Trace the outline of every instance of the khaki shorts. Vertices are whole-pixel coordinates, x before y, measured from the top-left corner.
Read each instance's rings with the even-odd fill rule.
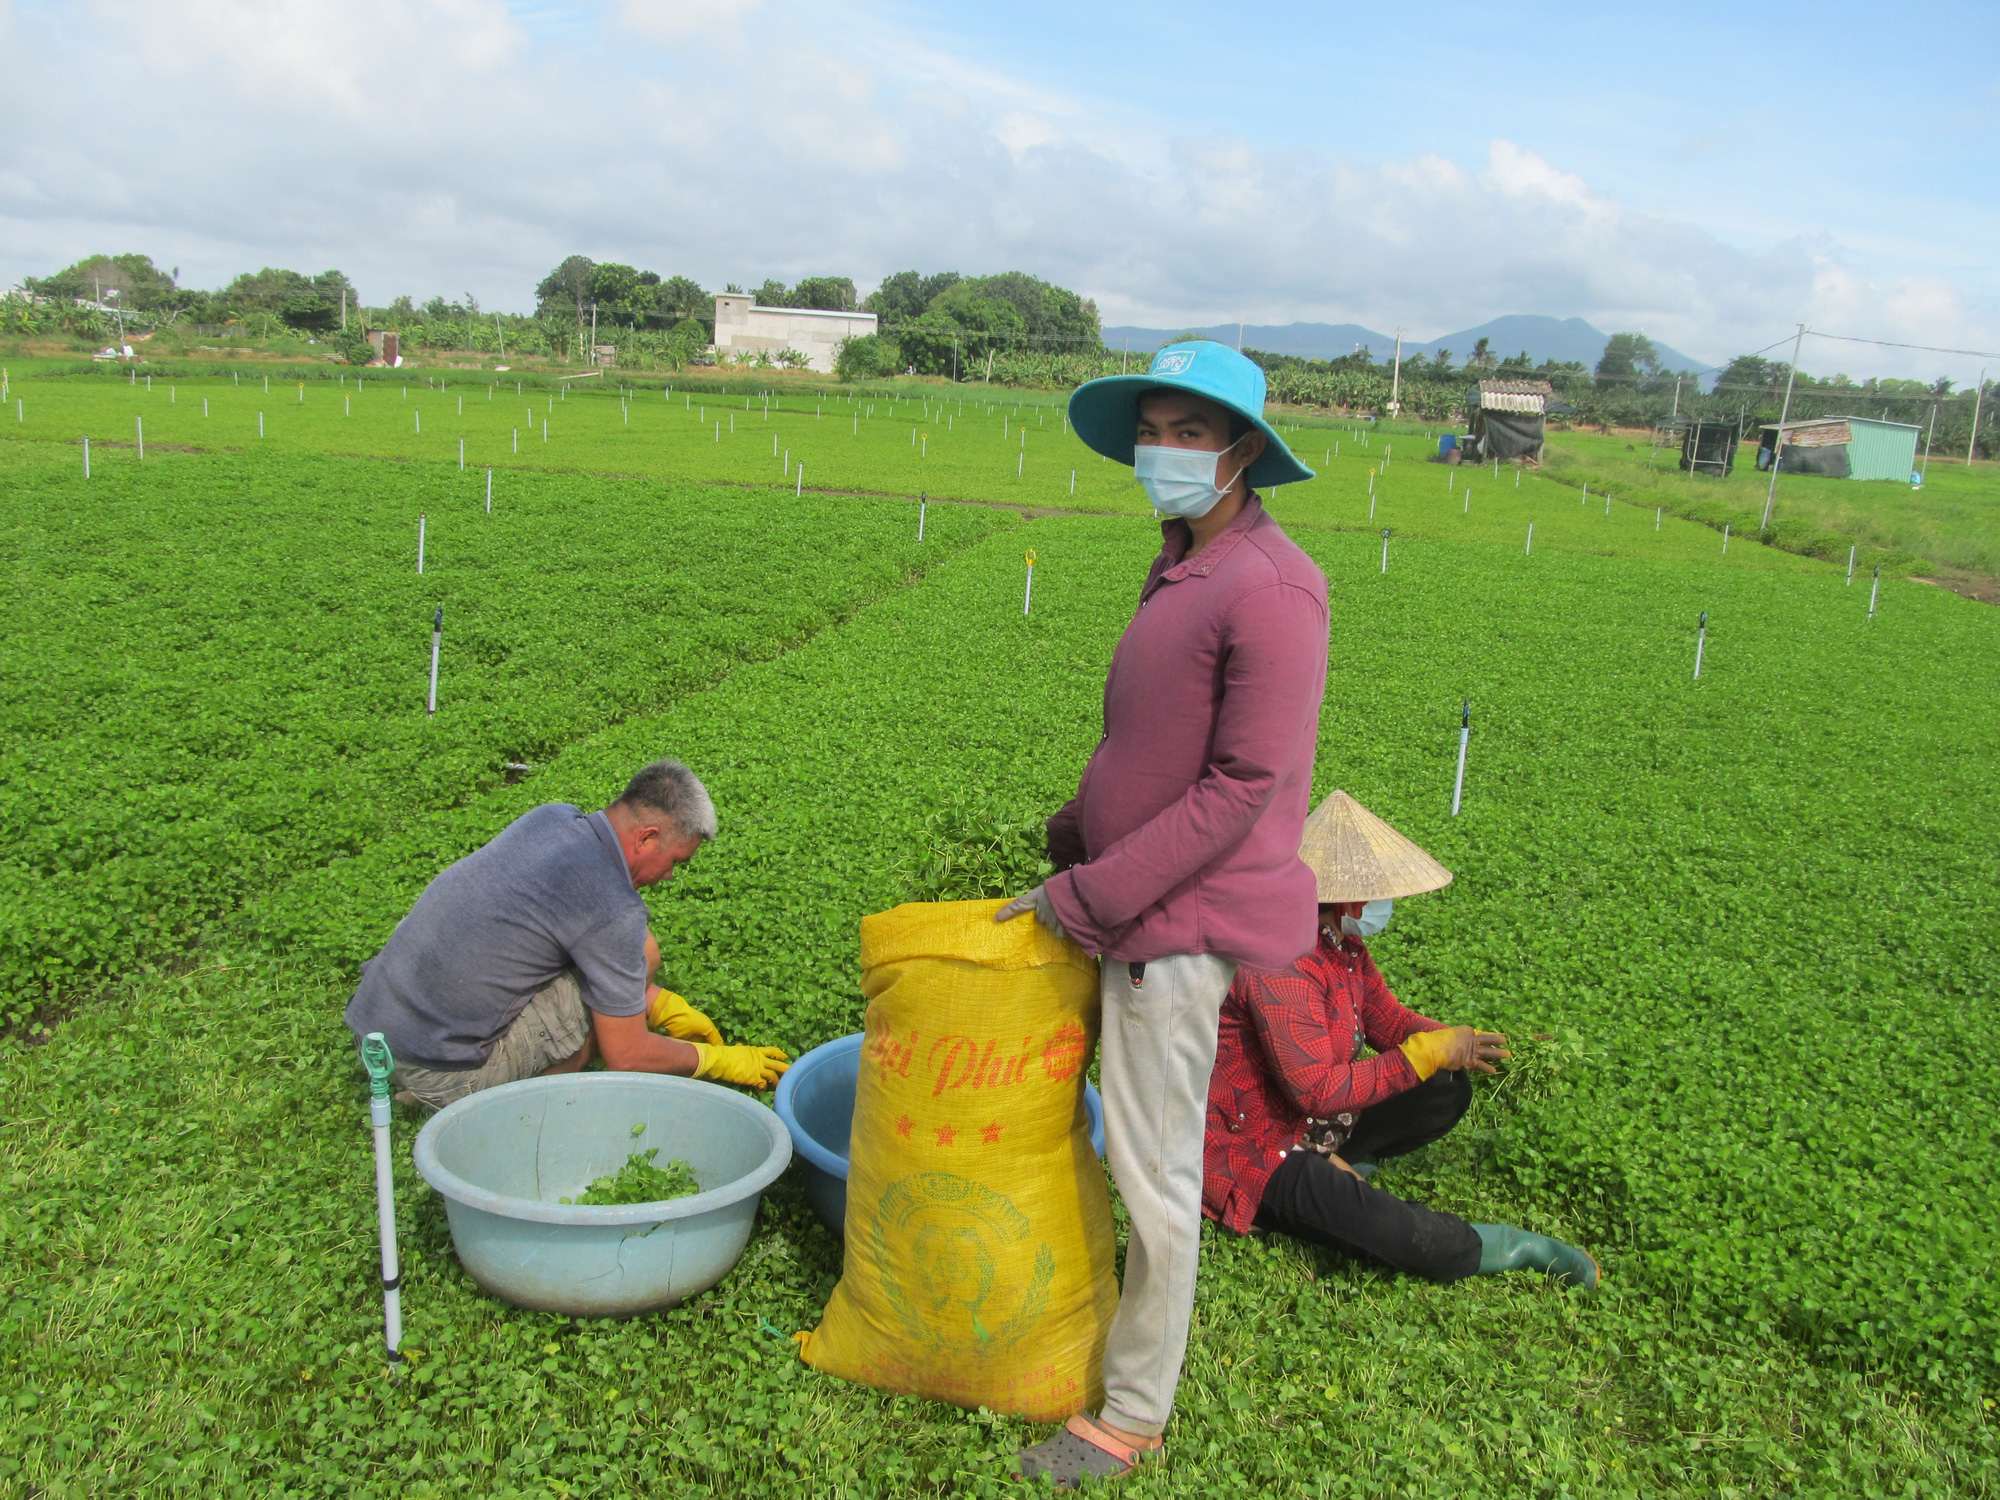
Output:
[[[591,1016],[581,997],[580,977],[568,968],[530,998],[527,1004],[494,1044],[485,1064],[473,1070],[437,1070],[399,1063],[392,1074],[391,1087],[412,1093],[419,1102],[436,1110],[485,1089],[539,1075],[548,1068],[577,1054],[591,1033]]]

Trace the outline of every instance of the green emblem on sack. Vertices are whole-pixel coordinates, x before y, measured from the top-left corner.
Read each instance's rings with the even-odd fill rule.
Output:
[[[873,1251],[883,1290],[909,1337],[920,1345],[986,1355],[1002,1352],[1020,1340],[1048,1308],[1048,1290],[1056,1269],[1055,1257],[1045,1242],[1037,1248],[1032,1276],[1024,1288],[996,1288],[999,1252],[1027,1241],[1033,1229],[1028,1219],[1007,1197],[952,1173],[920,1173],[895,1181],[881,1196],[873,1228]]]

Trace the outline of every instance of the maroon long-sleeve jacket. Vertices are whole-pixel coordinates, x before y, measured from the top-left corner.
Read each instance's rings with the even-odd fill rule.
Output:
[[[1049,822],[1049,849],[1058,871],[1046,885],[1057,916],[1086,949],[1120,961],[1146,961],[1177,954],[1211,953],[1254,968],[1281,968],[1314,946],[1316,879],[1299,857],[1328,662],[1328,606],[1326,578],[1252,496],[1238,517],[1192,558],[1189,527],[1177,518],[1162,525],[1164,542],[1112,661],[1104,693],[1104,733],[1071,800]]]

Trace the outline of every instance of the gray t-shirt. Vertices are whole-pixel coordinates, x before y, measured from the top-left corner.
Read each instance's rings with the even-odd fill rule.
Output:
[[[534,994],[570,966],[581,975],[583,998],[592,1011],[611,1016],[632,1016],[644,1010],[647,909],[632,883],[621,848],[605,814],[558,803],[541,806],[519,817],[488,844],[451,865],[434,879],[376,956],[364,965],[360,984],[344,1014],[357,1039],[374,1030],[383,1033],[397,1059],[437,1070],[477,1068]]]

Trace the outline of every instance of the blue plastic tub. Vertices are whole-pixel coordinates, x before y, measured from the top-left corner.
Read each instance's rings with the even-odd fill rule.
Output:
[[[763,1190],[782,1173],[792,1154],[787,1130],[770,1109],[727,1088],[686,1078],[599,1071],[534,1078],[476,1093],[443,1109],[422,1128],[415,1146],[415,1166],[426,1181],[445,1198],[455,1251],[468,1273],[489,1293],[520,1306],[577,1316],[627,1316],[672,1306],[718,1282],[742,1255]],[[686,1160],[704,1191],[653,1205],[567,1206],[557,1199],[579,1195],[593,1178],[616,1172],[633,1152],[658,1147],[658,1162]]]
[[[856,1033],[822,1045],[799,1058],[780,1081],[775,1098],[776,1111],[798,1153],[809,1202],[820,1219],[836,1236],[843,1235],[850,1138],[864,1035]],[[1085,1082],[1085,1100],[1093,1148],[1101,1159],[1105,1150],[1102,1099],[1095,1087]]]
[[[1438,442],[1438,450],[1441,457],[1450,452],[1458,446],[1458,439],[1456,434],[1450,433],[1445,433],[1440,435]]]

